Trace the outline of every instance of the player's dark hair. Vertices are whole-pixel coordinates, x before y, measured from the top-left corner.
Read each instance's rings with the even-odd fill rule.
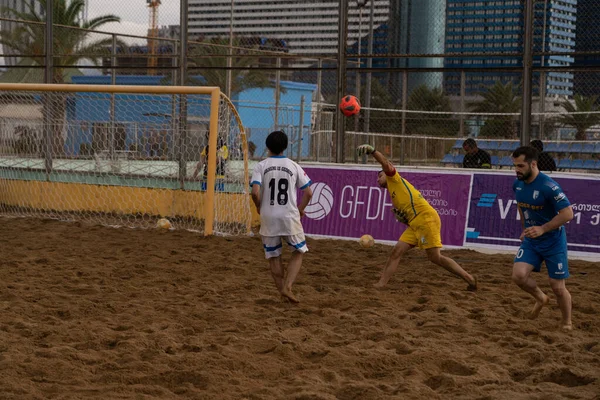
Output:
[[[288,138],[286,134],[282,131],[273,131],[267,136],[266,141],[266,146],[274,155],[281,154],[287,148],[288,144]]]
[[[465,140],[462,145],[464,147],[472,148],[477,147],[476,141],[474,139],[470,138],[469,138]]]
[[[544,151],[543,150],[543,143],[541,140],[537,139],[530,141],[530,146],[535,148],[536,149],[540,152]]]
[[[518,148],[512,153],[512,158],[517,158],[523,155],[527,163],[531,163],[533,161],[538,161],[539,153],[537,149],[533,147],[529,146],[522,146]]]

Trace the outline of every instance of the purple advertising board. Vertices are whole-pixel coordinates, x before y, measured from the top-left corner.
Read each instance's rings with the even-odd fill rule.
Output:
[[[487,174],[474,173],[466,240],[467,245],[474,244],[483,247],[499,246],[507,248],[517,248],[520,244],[519,237],[522,231],[521,224],[512,187],[515,179],[514,175]],[[590,253],[600,253],[600,179],[561,176],[551,177],[561,186],[574,208],[574,219],[566,225],[567,239],[571,251]]]
[[[356,167],[332,167],[322,166],[316,167],[304,165],[304,169],[312,181],[313,197],[305,212],[302,222],[307,235],[316,235],[335,238],[358,238],[364,234],[371,234],[377,241],[397,241],[406,227],[395,219],[391,211],[391,200],[387,190],[377,185],[377,169],[368,169]],[[400,174],[414,186],[440,214],[442,225],[442,241],[445,246],[463,246],[464,242],[468,203],[471,180],[471,174],[432,172],[407,172],[399,170]]]

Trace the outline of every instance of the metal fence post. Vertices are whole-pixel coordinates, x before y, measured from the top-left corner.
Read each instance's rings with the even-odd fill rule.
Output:
[[[319,57],[318,62],[317,83],[317,112],[315,120],[315,132],[313,132],[314,141],[315,157],[315,161],[319,161],[319,150],[320,152],[319,143],[319,138],[321,127],[321,119],[322,107],[321,103],[322,83],[322,59]]]
[[[188,0],[181,0],[180,19],[180,38],[179,45],[180,43],[179,56],[179,85],[186,85],[187,81],[187,65],[188,39],[187,35],[188,27]]]
[[[109,154],[110,160],[114,162],[115,160],[115,152],[116,148],[115,143],[115,126],[116,116],[115,93],[111,93],[110,102],[110,131]],[[117,42],[116,35],[112,33],[111,60],[111,85],[116,85],[116,62]]]
[[[370,69],[372,68],[372,64],[373,60],[371,56],[373,54],[374,28],[374,10],[375,0],[371,0],[370,14],[369,25],[369,34],[368,49],[369,57],[367,60],[367,72],[365,92],[365,109],[366,107],[365,113],[364,126],[363,131],[369,134],[370,128],[370,112],[369,108],[371,107],[371,85],[372,75]],[[369,142],[375,146],[374,137],[372,143],[369,136]]]
[[[276,72],[275,93],[274,92],[275,98],[275,102],[274,125],[274,130],[279,130],[279,116],[280,96],[280,92],[281,72],[280,67],[281,69],[281,58],[277,56],[276,63],[276,68],[277,68]]]
[[[171,130],[173,137],[173,142],[176,147],[174,150],[173,159],[178,159],[180,150],[181,143],[178,141],[180,136],[178,110],[178,95],[174,94],[171,97]],[[171,85],[178,85],[179,81],[178,60],[178,43],[173,41],[173,51],[171,65],[172,63],[172,74]]]
[[[50,181],[50,173],[52,172],[53,162],[53,123],[52,119],[54,104],[53,100],[54,94],[48,91],[44,96],[44,123],[45,131],[43,148],[44,152],[44,160],[46,176],[46,180]],[[45,49],[45,70],[44,79],[45,83],[49,84],[53,83],[54,76],[53,55],[54,57],[53,44],[53,1],[47,1],[45,10],[46,14],[46,28],[45,32],[46,36]]]
[[[540,105],[539,110],[540,108],[539,125],[539,139],[542,140],[544,139],[545,129],[545,118],[544,114],[545,110],[546,88],[546,74],[544,71],[540,71],[540,78],[539,99]]]
[[[116,34],[112,34],[111,53],[111,85],[116,85],[116,79],[117,53],[117,39]]]
[[[348,24],[348,0],[339,0],[339,23],[338,46],[337,91],[337,99],[341,99],[344,95],[346,90],[346,51]],[[345,116],[340,112],[336,112],[336,163],[343,163],[345,160]]]
[[[525,7],[524,32],[523,73],[522,103],[521,128],[521,145],[527,145],[530,141],[531,115],[532,109],[532,75],[533,53],[533,35],[534,7],[533,0],[526,0]]]
[[[359,9],[359,25],[357,45],[358,51],[357,50],[358,55],[356,75],[356,89],[355,93],[357,98],[361,99],[361,75],[360,71],[362,64],[361,60],[362,44],[362,8],[366,3],[357,2]],[[353,148],[356,148],[358,144],[358,133],[360,129],[360,114],[355,114],[354,119],[354,130],[355,132],[352,139],[353,144]],[[353,157],[354,163],[358,163],[358,155],[353,151]]]
[[[187,142],[187,95],[179,95],[180,100],[179,105],[179,117],[178,164],[178,176],[180,189],[184,189],[187,176],[187,166],[186,161],[185,146]],[[188,26],[188,0],[181,0],[180,19],[180,24],[181,28],[180,35],[179,66],[179,84],[184,87],[187,82],[187,50],[188,42],[187,38]]]
[[[402,114],[401,131],[400,154],[400,164],[404,166],[405,158],[405,145],[406,123],[406,112],[403,110],[406,110],[408,94],[408,72],[403,70],[402,89]]]
[[[303,127],[304,123],[305,95],[301,96],[299,121],[297,145],[297,161],[299,162],[301,161],[302,153]]]
[[[231,98],[232,78],[232,66],[233,48],[232,50],[233,42],[233,23],[234,19],[233,15],[234,11],[234,0],[231,0],[230,16],[229,39],[228,55],[227,60],[226,83],[226,89],[225,94],[226,92],[227,97]]]
[[[465,137],[465,117],[463,113],[465,112],[465,106],[466,84],[466,75],[465,71],[461,71],[460,84],[460,129],[459,133],[460,137]]]
[[[375,1],[371,0],[370,9],[369,25],[368,44],[367,54],[368,52],[369,56],[367,59],[367,71],[365,91],[365,100],[364,105],[366,109],[365,112],[365,116],[363,124],[363,131],[367,135],[362,137],[365,139],[361,143],[369,143],[374,146],[376,146],[375,137],[370,135],[370,111],[369,109],[371,105],[371,82],[372,76],[370,70],[372,67],[372,59],[370,56],[373,52],[374,28],[374,5]],[[361,164],[367,164],[367,158],[366,154],[361,157]],[[391,150],[393,146],[390,146],[390,159],[393,153]]]
[[[179,57],[178,56],[178,51],[179,43],[177,42],[172,42],[173,49],[173,53],[171,59],[172,60],[171,65],[172,76],[171,81],[171,85],[175,86],[176,85],[177,85],[179,81],[178,64]]]
[[[53,1],[47,1],[45,10],[46,14],[46,19],[45,34],[46,38],[45,45],[45,83],[49,84],[53,83],[54,76],[53,55],[54,57],[53,44],[54,35],[53,28]]]

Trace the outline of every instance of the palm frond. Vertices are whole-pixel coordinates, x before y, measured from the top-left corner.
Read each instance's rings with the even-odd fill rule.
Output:
[[[110,14],[112,15],[105,15],[97,17],[87,21],[83,24],[82,23],[82,28],[87,29],[95,29],[105,24],[115,22],[121,22],[121,18],[115,15]]]
[[[84,0],[72,0],[63,12],[65,21],[76,21],[80,18],[78,17],[85,8],[85,4]]]
[[[58,26],[55,31],[54,48],[55,54],[54,61],[55,65],[60,65],[64,67],[75,66],[82,60],[89,60],[97,65],[99,59],[106,51],[106,46],[110,45],[112,39],[108,38],[86,43],[91,33],[78,29],[71,29],[67,27],[93,29],[109,22],[120,22],[120,18],[112,14],[99,16],[82,24],[79,16],[85,5],[85,0],[52,0],[54,4],[53,14],[54,22]],[[40,59],[45,53],[45,26],[28,23],[23,23],[11,32],[0,31],[0,44],[12,49],[19,56],[26,58],[31,62],[38,65],[44,61]],[[28,11],[22,12],[10,10],[10,14],[15,18],[30,22],[45,22],[42,16],[38,15],[32,2],[27,2]],[[59,82],[64,71],[57,67],[57,74]],[[48,0],[39,0],[40,7],[44,9]]]

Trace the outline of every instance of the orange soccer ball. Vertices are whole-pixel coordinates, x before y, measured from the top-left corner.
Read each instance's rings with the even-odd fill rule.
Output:
[[[356,114],[360,111],[361,107],[360,102],[356,96],[350,95],[346,95],[341,99],[340,104],[340,109],[343,114],[348,117],[352,116]]]

